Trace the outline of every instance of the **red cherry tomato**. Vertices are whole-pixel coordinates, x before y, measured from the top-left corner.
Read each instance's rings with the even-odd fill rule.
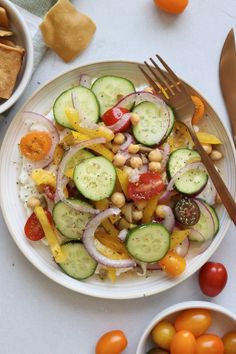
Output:
[[[118,120],[119,121],[124,114],[129,112],[129,110],[125,108],[121,107],[114,107],[116,108],[112,108],[105,112],[102,117],[101,117],[103,121],[107,126],[115,124]],[[127,121],[119,130],[119,132],[123,132],[127,130],[128,129],[130,125],[130,121]]]
[[[147,200],[151,198],[159,193],[164,190],[165,187],[161,177],[159,173],[155,172],[147,172],[142,174],[141,174],[138,182],[134,183],[135,182],[129,182],[128,185],[128,194],[131,199],[135,201],[142,200]]]
[[[188,331],[182,330],[175,334],[171,342],[171,348],[170,353],[173,354],[195,354],[196,346],[196,340],[192,333]]]
[[[25,225],[24,230],[26,237],[32,241],[37,241],[43,238],[45,235],[40,223],[35,213],[32,213],[28,219]],[[52,216],[50,212],[46,210],[44,211],[46,212],[49,222],[52,223]]]
[[[201,335],[210,327],[212,321],[212,317],[210,311],[206,309],[190,309],[182,312],[178,315],[175,321],[175,328],[177,331],[182,330],[187,330],[191,332],[196,337],[200,336]]]
[[[223,354],[224,352],[224,346],[222,341],[221,338],[215,335],[211,334],[204,334],[206,335],[201,335],[201,336],[197,338],[196,346],[196,350],[195,354]]]
[[[125,335],[122,331],[118,330],[115,330],[108,332],[101,336],[98,341],[96,345],[96,354],[120,354],[126,347],[128,343]]]
[[[224,335],[222,339],[223,340],[224,348],[224,354],[235,354],[236,352],[236,333],[235,331],[233,332],[229,332]]]
[[[227,276],[227,271],[224,265],[220,263],[211,262],[207,262],[200,270],[199,275],[199,284],[201,289],[204,294],[210,297],[213,297],[218,295],[224,288],[227,282],[228,274]]]

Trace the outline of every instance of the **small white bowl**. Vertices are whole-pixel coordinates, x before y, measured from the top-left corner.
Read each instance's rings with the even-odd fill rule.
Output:
[[[14,38],[16,44],[21,46],[25,48],[25,54],[22,67],[15,86],[12,96],[7,100],[0,101],[0,114],[4,112],[10,108],[19,98],[22,94],[26,87],[31,77],[33,68],[33,60],[34,62],[33,53],[33,44],[30,32],[23,17],[11,1],[5,0],[0,0],[0,6],[6,9],[9,17],[10,27],[13,31],[15,33]]]
[[[175,319],[180,312],[184,310],[196,308],[207,309],[211,311],[212,315],[212,325],[207,332],[210,333],[215,334],[221,337],[226,333],[233,330],[236,331],[236,314],[233,313],[221,306],[213,303],[202,301],[190,301],[184,302],[171,306],[156,315],[151,322],[146,328],[144,332],[139,341],[137,349],[135,354],[145,354],[154,346],[152,342],[150,334],[152,330],[156,324],[163,320],[169,321],[173,323]]]

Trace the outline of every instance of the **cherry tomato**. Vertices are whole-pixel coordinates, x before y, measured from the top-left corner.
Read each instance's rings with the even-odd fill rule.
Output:
[[[156,5],[161,9],[165,11],[166,12],[173,14],[179,14],[184,11],[184,10],[188,4],[188,0],[154,0]]]
[[[173,251],[169,251],[165,257],[159,262],[163,270],[172,276],[177,276],[182,273],[183,273],[186,267],[186,262],[185,258],[184,258]]]
[[[192,333],[188,331],[182,330],[180,331],[178,331],[174,336],[171,343],[171,354],[195,354],[196,346],[196,340]]]
[[[227,271],[224,265],[220,263],[208,262],[200,269],[199,276],[199,284],[201,289],[204,294],[210,297],[213,297],[218,295],[224,288],[227,282],[228,274],[227,276]]]
[[[183,330],[187,330],[191,332],[196,337],[197,337],[204,333],[210,326],[212,321],[212,317],[210,311],[205,309],[189,309],[191,310],[186,310],[180,313],[177,317],[175,321],[175,329],[178,331]]]
[[[125,108],[121,107],[114,107],[116,108],[112,108],[105,112],[102,117],[101,117],[103,121],[107,126],[115,124],[116,122],[120,120],[120,119],[123,115],[124,114],[129,112],[129,110]],[[130,121],[129,121],[125,123],[125,125],[118,131],[121,132],[125,131],[129,128],[130,124]]]
[[[26,237],[32,241],[37,241],[43,238],[45,235],[40,223],[35,213],[32,213],[28,219],[25,225],[24,230]],[[50,212],[46,210],[46,212],[49,222],[52,223],[52,216]]]
[[[235,354],[236,352],[236,332],[234,331],[225,334],[222,339],[224,346],[224,354]]]
[[[195,354],[223,354],[224,352],[224,346],[222,341],[221,338],[215,335],[211,334],[204,334],[206,335],[201,335],[201,336],[197,338],[196,346],[196,350]]]
[[[128,343],[125,334],[120,330],[114,330],[109,332],[108,332],[101,336],[98,341],[96,345],[96,354],[120,354],[126,347]]]
[[[170,323],[165,321],[161,321],[154,327],[151,333],[151,336],[155,344],[164,349],[165,349],[169,350],[171,342],[176,332],[174,326]]]
[[[135,182],[129,182],[128,185],[128,194],[131,199],[135,201],[142,200],[148,200],[159,193],[165,189],[164,184],[161,177],[159,173],[155,172],[148,172],[141,174],[138,182],[134,183]]]

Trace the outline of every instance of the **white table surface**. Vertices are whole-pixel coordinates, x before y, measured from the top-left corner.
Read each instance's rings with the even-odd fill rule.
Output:
[[[29,263],[17,248],[7,229],[2,216],[0,216],[1,233],[0,260],[0,354],[93,354],[96,341],[101,334],[112,329],[121,329],[126,333],[129,343],[125,354],[134,354],[140,336],[144,328],[156,313],[173,304],[186,300],[207,300],[223,305],[236,313],[236,269],[235,265],[236,253],[236,232],[234,226],[231,226],[223,242],[213,256],[212,260],[224,263],[228,270],[229,279],[226,287],[220,295],[213,299],[206,298],[200,291],[196,274],[176,287],[159,295],[133,300],[104,300],[84,296],[64,288],[48,279]],[[156,9],[152,0],[128,0],[124,1],[110,0],[79,0],[74,2],[80,10],[91,16],[97,25],[97,31],[89,47],[73,63],[65,64],[52,52],[48,51],[24,95],[10,113],[0,132],[1,142],[14,113],[39,86],[63,71],[89,62],[114,59],[123,59],[141,61],[159,52],[181,76],[202,92],[215,108],[227,127],[229,125],[218,81],[218,65],[221,48],[227,33],[236,23],[236,0],[191,0],[187,10],[180,16],[176,17],[165,14]]]

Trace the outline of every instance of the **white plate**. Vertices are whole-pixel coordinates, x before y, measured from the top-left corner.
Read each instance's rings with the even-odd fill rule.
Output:
[[[137,66],[138,63],[130,62],[111,61],[91,64],[69,71],[51,81],[35,93],[18,113],[9,127],[2,145],[0,159],[1,180],[0,187],[0,198],[3,215],[11,234],[17,245],[23,253],[40,271],[59,284],[78,292],[97,297],[119,299],[136,298],[158,293],[170,288],[181,282],[199,269],[209,258],[218,247],[228,229],[230,222],[228,215],[222,206],[218,208],[221,226],[218,234],[206,252],[188,261],[187,269],[182,275],[174,279],[170,278],[163,273],[158,272],[147,278],[124,275],[113,284],[108,281],[102,281],[98,278],[93,277],[83,282],[78,281],[64,274],[52,260],[49,249],[40,242],[29,242],[25,237],[23,231],[27,213],[18,197],[18,189],[17,182],[20,165],[18,146],[23,130],[21,114],[22,110],[29,110],[44,114],[49,112],[56,97],[64,90],[77,83],[80,73],[86,73],[95,78],[102,75],[109,74],[117,75],[126,77],[133,81],[136,86],[144,85],[144,79]],[[223,173],[226,184],[235,197],[235,159],[233,143],[216,113],[205,100],[208,117],[204,122],[208,131],[216,134],[224,143],[221,149],[224,156],[219,166]]]

